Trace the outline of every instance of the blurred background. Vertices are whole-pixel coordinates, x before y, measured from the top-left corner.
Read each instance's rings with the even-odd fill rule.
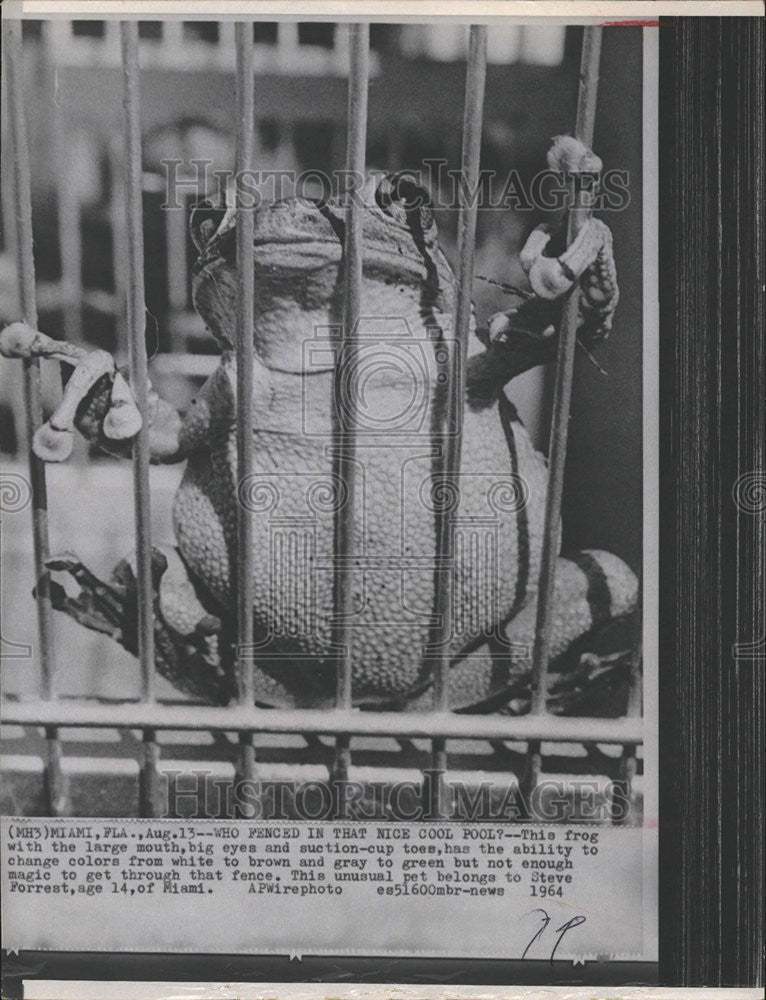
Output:
[[[126,361],[122,106],[118,22],[63,20],[24,22],[24,66],[31,165],[40,328],[49,335],[113,352],[121,364]],[[188,208],[206,192],[195,187],[192,160],[208,160],[219,170],[234,169],[235,117],[233,22],[140,21],[147,332],[151,379],[157,391],[182,409],[216,365],[215,344],[190,306],[190,269],[196,254],[188,235]],[[611,339],[598,353],[599,368],[581,354],[577,363],[564,508],[564,549],[591,547],[612,550],[640,571],[642,510],[641,319],[641,28],[606,28],[594,146],[606,167],[630,172],[630,206],[601,216],[613,229],[622,296]],[[255,54],[256,167],[261,170],[330,171],[344,167],[348,36],[346,25],[327,22],[253,23]],[[444,159],[447,169],[459,169],[467,29],[466,25],[371,24],[372,55],[367,165],[378,170],[419,169],[427,158]],[[543,167],[551,137],[573,129],[582,29],[574,26],[495,26],[491,27],[481,169],[495,170],[502,181],[512,169],[527,183]],[[51,551],[73,550],[102,577],[133,545],[131,469],[87,450],[81,440],[68,464],[49,468]],[[56,615],[56,631],[65,693],[128,697],[138,690],[138,663],[112,643]],[[479,212],[474,298],[479,321],[515,302],[481,277],[520,284],[518,249],[542,216],[536,210],[486,209]],[[35,644],[28,509],[3,514],[2,634],[7,641]],[[0,443],[4,468],[24,472],[23,414],[18,362],[0,362]],[[15,219],[9,142],[3,143],[0,323],[19,319],[14,261]],[[519,378],[508,390],[540,448],[547,449],[550,372],[537,371]],[[172,544],[171,501],[181,470],[153,468],[152,517],[156,543]],[[5,649],[5,691],[34,690],[36,663]],[[179,160],[184,210],[165,211],[165,159]],[[437,213],[445,251],[453,261],[457,211],[445,209]],[[57,365],[44,365],[45,405],[51,409],[60,393]]]

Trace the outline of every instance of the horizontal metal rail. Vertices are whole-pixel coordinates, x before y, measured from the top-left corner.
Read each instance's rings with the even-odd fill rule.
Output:
[[[186,731],[203,730],[293,734],[337,735],[387,737],[466,739],[513,741],[538,740],[556,742],[622,744],[642,744],[643,724],[641,718],[608,719],[528,715],[519,717],[463,715],[446,712],[371,712],[312,709],[274,710],[235,706],[226,707],[176,706],[136,703],[97,705],[91,703],[30,701],[7,703],[4,707],[2,723],[15,725],[168,730]]]

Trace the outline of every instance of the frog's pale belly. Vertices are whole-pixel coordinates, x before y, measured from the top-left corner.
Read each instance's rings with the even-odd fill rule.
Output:
[[[352,580],[356,613],[352,630],[355,701],[385,701],[407,693],[424,678],[424,652],[434,625],[437,512],[446,503],[453,530],[455,595],[452,653],[471,647],[493,635],[525,601],[539,571],[546,474],[545,464],[510,405],[503,402],[479,411],[465,410],[460,474],[457,479],[459,505],[451,511],[452,491],[438,491],[433,453],[440,447],[427,428],[416,434],[360,435],[357,444],[355,565]],[[335,681],[330,644],[334,506],[339,500],[325,438],[258,430],[254,434],[256,476],[238,494],[254,513],[254,612],[260,699],[314,705],[332,699]],[[236,439],[231,431],[215,450],[191,457],[175,501],[176,538],[190,568],[222,606],[234,613],[237,520]]]

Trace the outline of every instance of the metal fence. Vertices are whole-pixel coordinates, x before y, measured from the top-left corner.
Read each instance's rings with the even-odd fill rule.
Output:
[[[431,743],[432,773],[437,775],[433,815],[445,815],[444,784],[450,740],[514,741],[527,745],[522,787],[530,793],[541,774],[541,742],[617,745],[623,749],[616,776],[630,801],[638,747],[642,742],[636,656],[627,716],[619,719],[567,718],[547,714],[546,703],[550,621],[577,322],[577,293],[573,293],[564,309],[556,374],[545,529],[533,664],[531,712],[524,717],[459,715],[448,712],[449,632],[453,618],[453,577],[449,571],[451,534],[444,516],[437,532],[437,565],[448,567],[437,578],[437,605],[441,630],[438,660],[434,663],[435,693],[433,710],[415,713],[361,712],[352,708],[352,668],[349,615],[352,599],[350,567],[353,563],[354,413],[334,433],[335,474],[350,498],[335,514],[333,585],[333,647],[337,649],[335,709],[266,710],[254,707],[253,644],[253,512],[238,505],[237,622],[238,631],[237,704],[224,708],[159,703],[156,699],[152,595],[148,424],[146,420],[132,450],[138,599],[138,645],[142,682],[141,701],[115,704],[57,699],[51,606],[47,590],[48,535],[45,467],[29,448],[42,684],[37,699],[5,702],[4,723],[44,728],[47,750],[44,768],[47,808],[52,816],[67,813],[67,784],[62,771],[61,728],[126,728],[141,731],[143,742],[139,799],[141,815],[157,815],[160,809],[160,730],[239,733],[239,775],[257,779],[257,734],[332,735],[336,747],[330,775],[339,780],[348,775],[353,737],[385,736],[405,740],[425,737]],[[127,317],[131,384],[139,410],[146,413],[148,386],[144,309],[138,25],[134,22],[120,23],[124,97],[124,205],[127,223]],[[17,260],[23,321],[37,328],[30,177],[22,92],[22,42],[19,22],[4,22],[5,62],[17,221]],[[240,481],[253,472],[252,430],[253,294],[254,277],[253,212],[239,205],[237,212],[238,322],[237,353],[237,456]],[[469,329],[477,207],[475,199],[459,208],[458,286],[449,410],[453,428],[465,395],[464,364]],[[357,176],[364,172],[369,68],[369,25],[350,25],[346,169]],[[462,165],[466,191],[474,189],[478,178],[487,51],[487,27],[471,26],[466,78]],[[344,254],[343,338],[338,369],[354,363],[354,336],[360,309],[363,259],[362,204],[354,197],[348,200]],[[249,24],[235,25],[237,108],[237,171],[252,168],[254,140],[253,83],[253,34]],[[600,28],[585,29],[575,136],[591,143],[598,76]],[[42,421],[39,361],[22,362],[28,442]],[[451,435],[442,470],[447,480],[459,470],[461,438]],[[576,205],[570,213],[570,240],[584,219],[584,209]]]

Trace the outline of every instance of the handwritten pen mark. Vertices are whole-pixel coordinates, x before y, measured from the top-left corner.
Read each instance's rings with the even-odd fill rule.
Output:
[[[556,932],[559,935],[552,950],[550,958],[550,963],[553,964],[555,954],[566,932],[570,929],[585,923],[586,917],[582,915],[577,915],[558,928]]]
[[[552,948],[549,960],[551,964],[553,964],[556,952],[566,932],[573,928],[585,923],[586,919],[585,915],[576,915],[558,928],[555,932],[558,936]],[[547,912],[541,908],[535,908],[524,915],[527,916],[536,913],[541,915],[541,924],[527,945],[520,959],[524,960],[532,947],[545,931],[551,922],[551,918]]]
[[[527,945],[521,957],[524,961],[528,952],[535,942],[542,934],[546,929],[550,923],[551,919],[547,912],[541,908],[536,908],[528,912],[542,914],[542,921],[541,925]]]

